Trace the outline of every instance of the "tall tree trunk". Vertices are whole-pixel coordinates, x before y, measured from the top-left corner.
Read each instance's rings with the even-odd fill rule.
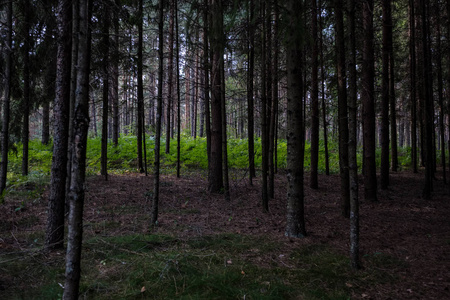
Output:
[[[317,22],[318,24],[317,15],[317,0],[311,0],[312,13],[311,11],[312,19],[311,25],[312,35],[312,41],[311,64],[312,68],[311,73],[311,160],[310,183],[310,187],[314,189],[318,189],[318,172],[319,138],[319,113],[318,78],[318,35]]]
[[[347,93],[346,70],[344,36],[343,9],[343,0],[335,0],[335,7],[336,29],[337,70],[338,94],[339,135],[339,159],[340,173],[341,195],[341,203],[342,215],[348,219],[350,215],[350,199],[349,172],[348,143],[349,138],[348,123]]]
[[[58,30],[57,47],[56,89],[53,110],[54,119],[53,124],[54,139],[48,207],[47,225],[45,245],[49,249],[59,249],[63,248],[64,234],[64,222],[66,193],[68,140],[70,112],[71,56],[71,33],[72,5],[70,1],[60,0],[57,7],[57,26]]]
[[[260,116],[261,122],[261,141],[262,163],[261,161],[262,169],[261,171],[262,181],[261,187],[262,191],[262,208],[264,212],[268,212],[268,189],[267,185],[268,161],[268,143],[267,108],[267,68],[266,61],[267,57],[266,38],[267,23],[265,22],[266,14],[266,4],[267,0],[260,0],[260,10],[262,22],[261,43],[261,112]]]
[[[389,96],[390,116],[391,148],[391,167],[393,172],[397,172],[398,166],[398,155],[397,126],[396,107],[395,84],[395,62],[394,58],[393,35],[393,25],[391,2],[390,0],[387,4],[387,14],[388,36],[387,43],[388,41],[389,59]]]
[[[248,31],[249,36],[248,49],[249,53],[248,58],[247,87],[247,106],[248,128],[248,146],[249,168],[249,181],[252,186],[252,180],[256,175],[254,160],[254,97],[253,85],[254,75],[254,60],[255,52],[254,48],[255,36],[254,8],[254,0],[250,0],[248,22]]]
[[[377,185],[375,155],[375,128],[375,110],[374,87],[374,79],[375,75],[374,66],[374,47],[373,10],[374,4],[373,0],[365,0],[363,3],[363,27],[364,31],[363,44],[362,83],[362,94],[361,92],[363,115],[363,129],[364,167],[363,171],[364,175],[364,194],[366,200],[377,201]]]
[[[425,183],[423,191],[423,197],[426,199],[430,199],[433,188],[432,179],[433,181],[433,126],[434,122],[433,111],[433,100],[431,82],[430,66],[431,62],[429,50],[429,28],[427,16],[429,5],[429,0],[420,0],[421,6],[422,42],[423,62],[422,75],[424,82],[423,88],[424,88],[423,93],[425,97],[425,101],[424,106],[425,110],[424,114],[425,118],[425,153],[426,157],[425,162]]]
[[[204,0],[204,7],[203,16],[204,20],[203,27],[203,49],[204,47],[203,56],[204,77],[205,85],[205,121],[207,148],[208,170],[208,182],[210,182],[211,172],[211,126],[210,99],[209,95],[210,91],[209,75],[210,69],[209,62],[209,58],[210,50],[209,52],[208,29],[210,23],[208,19],[209,9],[208,0]]]
[[[415,51],[416,47],[415,36],[416,32],[415,27],[415,9],[414,0],[409,0],[409,34],[410,42],[409,40],[410,66],[410,91],[411,113],[411,160],[413,172],[416,173],[418,172],[417,165],[417,112],[416,87],[416,55]]]
[[[102,116],[102,126],[101,149],[101,173],[105,178],[105,180],[108,180],[107,164],[108,160],[107,156],[108,142],[108,128],[109,94],[109,51],[110,45],[109,38],[110,16],[109,8],[110,4],[108,3],[104,3],[104,11],[102,39],[103,49],[103,58],[102,67],[103,75]]]
[[[179,74],[180,70],[179,69],[180,61],[179,54],[180,50],[179,43],[179,36],[178,13],[178,2],[174,0],[175,8],[175,16],[174,16],[176,24],[175,23],[176,37],[176,69],[177,103],[177,177],[180,178],[180,161],[181,139],[181,112],[180,105],[181,107],[180,86],[180,78]]]
[[[437,30],[437,34],[436,41],[437,39],[436,52],[436,57],[437,61],[436,63],[437,67],[438,85],[438,91],[439,113],[439,127],[441,150],[441,165],[443,169],[443,180],[446,184],[446,166],[445,161],[446,163],[445,154],[445,137],[444,114],[443,91],[442,56],[441,38],[440,13],[440,8],[436,4],[436,14],[437,20],[436,24]]]
[[[112,39],[113,43],[113,54],[111,81],[111,96],[113,120],[113,130],[112,138],[114,146],[118,146],[119,132],[119,95],[118,91],[119,85],[119,53],[120,55],[119,46],[119,14],[118,9],[120,5],[120,0],[115,0],[115,5],[116,7],[113,11],[114,38]]]
[[[325,97],[326,99],[325,90],[325,71],[324,67],[323,38],[323,30],[322,13],[319,14],[320,34],[320,54],[321,60],[320,58],[321,78],[321,92],[322,114],[324,143],[325,165],[325,169],[326,175],[330,175],[329,161],[328,142],[327,127],[326,114],[327,116],[326,110]],[[319,0],[319,11],[322,12],[322,2]]]
[[[286,43],[287,65],[287,171],[288,184],[287,193],[287,215],[285,235],[289,237],[302,237],[306,236],[304,213],[303,163],[304,165],[304,159],[302,129],[303,119],[302,104],[303,90],[302,67],[302,38],[298,28],[302,26],[302,10],[301,1],[293,0],[285,1],[286,5],[287,21],[288,27],[286,32],[287,36],[285,39]]]
[[[138,13],[139,17],[138,26],[138,37],[137,62],[138,66],[137,71],[137,112],[136,116],[137,122],[137,144],[138,164],[139,172],[142,173],[144,172],[143,159],[142,151],[143,123],[144,109],[143,86],[143,0],[139,0],[139,9]]]
[[[279,93],[278,84],[279,79],[278,72],[279,48],[278,42],[279,34],[279,13],[278,0],[274,0],[274,33],[273,38],[274,42],[272,72],[273,79],[272,96],[272,100],[270,120],[270,129],[269,136],[270,142],[269,155],[271,159],[269,162],[271,162],[269,169],[269,196],[274,199],[274,179],[277,167],[277,130],[278,108],[278,91]]]
[[[83,227],[83,210],[85,191],[86,149],[89,124],[89,82],[91,45],[90,20],[91,19],[92,3],[86,0],[79,0],[79,14],[74,18],[79,18],[78,57],[77,83],[76,88],[77,92],[75,106],[75,113],[73,123],[74,134],[73,147],[71,184],[69,193],[70,209],[68,221],[68,240],[66,256],[66,265],[64,290],[63,299],[78,299],[79,289],[79,285],[81,274],[81,254]]]
[[[174,29],[174,0],[169,1],[170,5],[169,31],[168,41],[169,45],[168,64],[168,86],[167,107],[166,115],[167,119],[166,128],[166,138],[165,153],[170,153],[170,149],[171,127],[172,101],[173,102],[173,63]]]
[[[274,129],[274,121],[272,124],[272,107],[273,105],[272,96],[273,85],[276,85],[273,81],[272,73],[273,69],[272,58],[272,23],[272,1],[268,0],[266,4],[266,33],[267,45],[266,74],[267,72],[266,81],[267,81],[266,86],[267,111],[266,112],[266,144],[268,164],[267,175],[267,180],[268,184],[267,188],[268,198],[274,198],[274,175],[274,162],[273,158],[274,136],[273,137]],[[273,122],[275,119],[273,117]]]
[[[357,83],[356,60],[356,28],[355,22],[356,9],[355,0],[347,0],[348,14],[349,48],[350,51],[349,56],[348,104],[349,106],[349,138],[348,142],[349,164],[350,196],[350,252],[351,264],[353,269],[360,269],[359,244],[359,208],[358,185],[357,143]]]
[[[212,0],[212,31],[210,35],[211,37],[212,59],[212,74],[211,86],[212,90],[211,105],[212,124],[211,129],[211,163],[209,167],[210,173],[208,190],[211,192],[218,192],[223,188],[222,147],[222,141],[223,137],[222,133],[221,100],[222,95],[221,88],[221,75],[220,68],[223,57],[224,45],[223,41],[224,37],[223,30],[223,19],[222,0]]]
[[[228,162],[227,139],[227,127],[226,108],[225,85],[225,75],[224,60],[222,59],[220,68],[221,76],[221,96],[222,130],[222,137],[223,169],[224,193],[224,197],[226,201],[231,201],[230,194],[229,180],[228,169]],[[198,68],[197,71],[198,73]]]
[[[389,94],[390,90],[389,69],[389,59],[390,53],[389,36],[391,27],[390,6],[390,0],[382,0],[383,14],[382,45],[383,43],[382,52],[382,87],[381,110],[381,140],[380,138],[381,149],[380,184],[381,189],[387,189],[389,184],[389,111]]]
[[[158,17],[158,36],[159,42],[158,57],[158,93],[157,106],[155,135],[154,160],[154,187],[152,203],[151,222],[152,227],[157,225],[159,205],[159,188],[160,182],[159,178],[160,172],[160,153],[161,131],[161,125],[162,107],[163,103],[162,99],[163,79],[163,61],[164,57],[163,48],[163,35],[164,25],[163,21],[164,11],[164,0],[159,0]]]
[[[29,13],[31,3],[27,0],[24,0],[24,17],[26,21],[24,22],[23,33],[25,40],[24,39],[23,56],[23,83],[24,81],[23,91],[22,114],[23,114],[22,135],[22,164],[21,169],[23,177],[28,175],[29,149],[29,128],[30,106],[30,88],[31,90],[30,81],[30,56],[29,54],[31,50],[30,47],[30,12]]]
[[[2,202],[5,189],[6,189],[6,185],[8,162],[9,140],[9,131],[10,109],[11,88],[12,74],[12,33],[13,29],[12,16],[13,12],[12,1],[8,1],[6,4],[6,26],[7,30],[5,40],[6,49],[5,50],[5,68],[4,97],[2,110],[3,114],[2,122],[1,153],[0,180],[0,202]]]

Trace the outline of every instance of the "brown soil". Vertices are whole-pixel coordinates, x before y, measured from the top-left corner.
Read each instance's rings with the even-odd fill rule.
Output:
[[[362,263],[364,267],[365,257],[382,253],[403,262],[394,268],[384,271],[398,278],[390,283],[375,285],[365,290],[357,289],[352,298],[373,299],[450,299],[450,207],[449,186],[442,183],[440,178],[435,183],[433,200],[422,200],[423,175],[406,172],[391,174],[391,184],[388,191],[379,191],[379,202],[374,203],[361,200],[360,214]],[[221,233],[232,233],[268,236],[287,247],[300,247],[306,244],[326,244],[346,255],[349,251],[349,221],[340,216],[339,195],[339,177],[320,175],[318,191],[308,188],[308,174],[305,174],[305,201],[307,238],[294,240],[284,237],[286,198],[286,180],[284,174],[278,174],[276,181],[275,199],[270,200],[270,213],[263,213],[260,203],[260,189],[258,180],[251,186],[246,178],[231,179],[231,202],[225,202],[223,195],[211,194],[206,191],[207,181],[198,175],[183,176],[179,178],[172,176],[161,176],[160,213],[157,232],[176,235],[180,238]],[[108,235],[113,229],[118,234],[148,231],[148,217],[150,212],[153,177],[134,174],[109,176],[109,182],[98,176],[88,178],[85,208],[85,225],[105,221],[113,221],[121,224],[115,229],[108,228]],[[13,233],[24,229],[17,226],[18,214],[14,210],[18,205],[6,202],[0,209],[1,226],[0,253],[7,248],[19,248],[24,247]],[[20,213],[37,216],[41,221],[32,230],[45,229],[45,200],[39,205],[31,205]],[[85,226],[85,234],[100,234],[102,229],[96,228]],[[140,212],[136,214],[122,213],[131,210]]]

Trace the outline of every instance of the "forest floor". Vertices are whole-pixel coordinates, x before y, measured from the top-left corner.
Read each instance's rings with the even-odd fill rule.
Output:
[[[363,200],[363,186],[360,186],[360,237],[362,270],[353,272],[349,266],[349,220],[341,217],[339,199],[339,175],[319,175],[319,190],[308,188],[309,174],[305,174],[305,202],[307,238],[291,239],[284,236],[286,201],[286,178],[282,172],[276,176],[275,197],[269,202],[270,212],[263,214],[260,203],[260,183],[258,177],[251,186],[244,174],[231,172],[231,202],[226,202],[221,194],[208,194],[206,178],[193,173],[179,177],[164,175],[161,179],[159,220],[156,228],[149,232],[153,177],[140,174],[110,175],[108,182],[99,176],[88,177],[84,217],[84,239],[82,293],[86,299],[140,298],[251,299],[450,299],[450,207],[449,186],[443,184],[438,173],[432,200],[422,200],[423,175],[404,171],[391,174],[390,189],[379,192],[379,201],[375,203]],[[46,217],[46,190],[38,197],[22,200],[36,188],[32,186],[21,197],[9,197],[0,208],[0,299],[50,298],[61,294],[61,285],[64,281],[64,252],[48,253],[42,251]],[[122,283],[130,272],[135,272],[134,281],[126,286]],[[194,282],[193,275],[185,276],[192,269],[193,274],[201,273],[201,278]],[[158,236],[156,240],[146,239],[148,235]],[[227,277],[214,277],[217,272]],[[154,281],[161,283],[159,288]]]

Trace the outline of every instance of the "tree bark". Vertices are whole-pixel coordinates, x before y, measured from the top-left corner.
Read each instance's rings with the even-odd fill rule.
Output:
[[[101,173],[105,178],[105,180],[108,180],[107,162],[108,162],[107,154],[108,146],[108,131],[109,91],[109,51],[110,45],[109,38],[110,16],[109,9],[110,3],[104,3],[104,11],[102,39],[103,49],[103,60],[102,64],[103,78],[102,111],[102,126],[101,149]]]
[[[48,206],[47,227],[45,244],[48,249],[59,249],[63,248],[64,234],[64,225],[65,211],[68,150],[68,139],[70,114],[71,54],[71,34],[72,6],[71,1],[60,0],[57,7],[57,26],[58,30],[57,47],[56,89],[53,110],[53,127],[54,137],[52,163]]]
[[[303,90],[302,67],[302,46],[301,35],[298,29],[302,26],[302,10],[301,1],[293,0],[285,1],[287,16],[286,14],[288,28],[286,40],[287,70],[287,171],[288,184],[287,193],[287,221],[285,235],[289,237],[302,237],[306,236],[304,212],[303,166],[304,160],[302,128],[303,120],[302,104]]]
[[[211,170],[210,168],[211,164],[211,122],[210,103],[210,99],[209,95],[210,91],[209,72],[210,72],[209,60],[209,56],[210,52],[209,49],[208,32],[209,22],[208,18],[209,10],[208,0],[204,0],[204,7],[203,16],[204,20],[203,29],[204,33],[203,46],[204,46],[203,57],[204,77],[205,97],[204,104],[205,102],[205,126],[207,145],[208,172],[208,182],[210,182]]]
[[[442,60],[442,54],[441,39],[440,12],[440,8],[436,5],[436,14],[437,20],[436,24],[437,34],[436,41],[437,39],[436,52],[436,60],[438,80],[438,92],[439,114],[439,127],[441,150],[441,165],[443,169],[443,180],[446,184],[446,173],[445,142],[445,137],[444,114],[443,89],[443,83]]]
[[[318,45],[317,12],[317,0],[311,0],[312,13],[311,11],[312,19],[311,25],[312,35],[312,54],[311,61],[312,65],[311,74],[311,160],[310,183],[310,187],[314,189],[318,189],[318,178],[319,132],[319,107],[318,74]]]
[[[92,3],[86,0],[79,0],[79,14],[74,18],[79,18],[78,59],[77,81],[76,88],[77,92],[75,106],[75,113],[73,123],[74,134],[72,158],[72,171],[69,196],[70,205],[70,209],[68,221],[68,240],[66,256],[66,265],[64,290],[63,299],[78,299],[80,278],[81,276],[81,254],[83,227],[83,210],[85,191],[86,149],[89,124],[89,85],[91,36],[90,29],[90,23],[92,7]]]
[[[346,70],[344,36],[343,9],[343,0],[335,0],[336,33],[337,67],[338,95],[339,137],[339,158],[340,174],[341,196],[341,210],[343,217],[350,218],[350,194],[348,144],[349,137],[348,124],[347,91]]]
[[[174,0],[169,1],[170,7],[169,29],[168,42],[169,46],[168,61],[168,89],[166,117],[167,118],[166,129],[166,139],[165,152],[166,154],[170,153],[171,124],[172,105],[173,99],[173,63],[174,29]]]
[[[348,12],[348,17],[349,45],[349,69],[348,92],[349,118],[349,138],[348,142],[349,164],[350,198],[350,251],[351,265],[353,269],[360,269],[359,240],[359,215],[358,176],[357,153],[357,83],[356,60],[356,27],[355,23],[356,7],[355,0],[347,0]]]
[[[144,103],[143,92],[143,0],[139,0],[139,9],[138,13],[139,17],[138,32],[137,67],[137,111],[136,115],[137,131],[137,144],[138,164],[139,172],[142,173],[144,172],[143,157],[142,151],[143,143],[142,145],[143,129]]]
[[[7,30],[5,40],[6,49],[5,50],[5,68],[4,97],[2,110],[3,114],[2,122],[1,153],[0,180],[0,192],[1,202],[3,201],[4,193],[6,186],[8,163],[9,139],[10,102],[11,94],[12,68],[12,35],[13,27],[12,16],[13,12],[12,1],[8,1],[6,4],[6,26]]]
[[[179,37],[178,14],[178,2],[174,0],[175,8],[174,6],[175,13],[175,17],[174,15],[175,20],[176,40],[176,69],[177,103],[177,178],[180,178],[180,171],[181,165],[180,161],[181,141],[181,110],[180,105],[181,107],[180,84],[180,71],[179,67],[180,63],[179,52],[180,52],[179,41]]]
[[[113,18],[114,31],[113,46],[113,59],[112,63],[111,86],[111,96],[113,120],[112,137],[113,144],[118,147],[119,131],[119,122],[120,124],[119,115],[119,94],[118,90],[119,86],[119,53],[120,55],[119,46],[119,17],[118,8],[120,4],[119,0],[115,0],[116,9],[114,9]]]
[[[415,27],[415,9],[414,0],[410,0],[409,3],[409,46],[410,58],[409,56],[410,64],[410,91],[411,113],[411,160],[413,172],[416,173],[418,172],[417,165],[417,130],[416,132],[417,124],[417,111],[416,88],[416,55],[415,51],[416,47],[415,36],[416,32]]]
[[[160,182],[159,178],[160,172],[160,151],[161,129],[162,103],[163,73],[163,61],[164,57],[163,48],[163,35],[164,25],[163,27],[164,5],[163,7],[164,0],[159,0],[158,17],[158,37],[159,41],[158,58],[158,93],[157,106],[155,135],[154,160],[154,187],[152,203],[151,224],[152,226],[156,226],[157,224],[159,205],[159,188]]]
[[[31,4],[28,0],[24,0],[24,16],[25,20],[23,28],[24,43],[23,52],[23,93],[22,112],[23,116],[22,133],[22,164],[21,169],[23,177],[28,175],[29,151],[29,133],[30,103],[30,88],[31,90],[30,81],[30,56],[29,54],[31,50],[30,47],[30,16],[29,7]]]
[[[380,138],[381,149],[380,184],[381,189],[387,189],[389,185],[389,108],[390,87],[389,72],[389,62],[390,52],[389,37],[391,25],[390,10],[390,0],[383,0],[382,3],[383,14],[382,43],[383,44],[382,51],[382,86],[381,109],[381,140]]]
[[[374,49],[373,10],[374,4],[373,0],[365,0],[363,3],[363,28],[364,32],[363,43],[362,83],[362,94],[361,92],[363,115],[363,129],[364,167],[363,171],[364,175],[364,191],[365,199],[371,201],[377,201],[377,185],[375,155],[375,134],[376,130],[375,121],[374,81],[375,72],[374,69]]]
[[[210,174],[208,188],[209,192],[219,192],[223,187],[222,141],[223,137],[222,132],[222,124],[221,101],[222,94],[221,89],[221,75],[220,68],[223,57],[224,46],[223,39],[223,13],[221,0],[212,0],[212,30],[211,34],[212,66],[212,74],[211,85],[212,91],[211,96],[211,113],[212,117],[211,132],[211,155]]]
[[[254,46],[255,38],[254,33],[255,29],[254,10],[254,0],[250,0],[249,14],[248,19],[248,31],[249,36],[248,49],[249,53],[248,58],[247,88],[247,106],[248,128],[248,145],[249,167],[249,179],[251,186],[254,177],[256,176],[254,161],[254,95],[253,86],[254,74],[254,59],[255,53]]]

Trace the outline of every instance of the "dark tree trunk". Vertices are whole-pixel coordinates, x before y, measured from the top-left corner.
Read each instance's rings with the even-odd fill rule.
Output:
[[[222,139],[222,126],[221,99],[222,95],[221,88],[221,75],[220,68],[223,57],[224,46],[223,39],[223,19],[222,2],[219,0],[212,0],[212,31],[210,35],[211,36],[212,58],[212,79],[211,86],[212,90],[211,107],[212,122],[211,131],[211,159],[209,169],[210,174],[208,190],[211,192],[218,192],[223,188]]]
[[[349,49],[349,69],[348,92],[349,118],[349,138],[348,142],[349,164],[350,196],[350,252],[351,264],[353,269],[360,269],[359,242],[359,208],[358,185],[357,145],[357,83],[356,60],[356,20],[355,22],[356,9],[355,0],[347,0],[348,12]]]
[[[438,91],[439,113],[439,127],[441,150],[441,165],[443,169],[443,180],[446,184],[446,166],[445,161],[446,163],[445,154],[445,137],[444,114],[443,89],[442,59],[442,55],[441,53],[442,49],[441,44],[441,37],[440,14],[440,8],[436,5],[436,14],[437,20],[436,24],[437,32],[436,60],[438,81]]]
[[[169,45],[168,62],[168,89],[166,117],[167,118],[166,129],[166,138],[165,153],[170,153],[171,126],[171,120],[173,96],[173,63],[174,29],[174,0],[169,1],[170,5],[169,31],[168,41]]]
[[[274,0],[274,33],[273,37],[274,43],[273,51],[272,76],[272,97],[270,121],[269,144],[269,158],[270,156],[269,165],[269,196],[274,199],[274,176],[275,178],[277,159],[276,160],[277,150],[276,152],[277,145],[277,140],[276,136],[277,126],[278,102],[278,58],[279,58],[278,31],[279,15],[278,0]]]
[[[5,40],[6,49],[5,50],[5,62],[4,97],[2,110],[3,114],[2,122],[1,153],[0,180],[0,193],[1,197],[0,200],[2,200],[4,191],[6,188],[7,170],[8,166],[9,136],[10,104],[11,92],[12,66],[12,33],[13,29],[12,16],[13,12],[12,1],[8,1],[6,4],[6,26],[7,30]]]
[[[70,91],[71,61],[71,32],[72,6],[71,1],[59,0],[57,10],[57,26],[58,30],[57,49],[56,91],[53,109],[53,114],[54,118],[53,125],[54,138],[50,185],[48,205],[48,212],[46,236],[46,247],[49,249],[59,249],[63,248],[65,207],[66,193],[68,140],[70,111]]]
[[[416,55],[415,51],[416,47],[415,36],[416,32],[415,27],[415,9],[414,0],[409,0],[409,34],[410,42],[409,40],[410,64],[410,91],[411,113],[411,159],[413,172],[416,173],[418,172],[417,165],[417,130],[416,132],[417,124],[417,111],[416,88]]]
[[[208,36],[208,26],[209,28],[208,16],[209,12],[208,7],[208,0],[204,0],[204,9],[203,13],[204,21],[204,25],[203,29],[204,33],[204,37],[203,44],[204,42],[203,63],[204,70],[205,92],[205,101],[204,99],[205,107],[205,126],[207,145],[208,170],[208,182],[210,182],[210,178],[211,174],[210,170],[211,162],[211,126],[210,99],[209,95],[210,91],[209,76],[209,60],[208,62],[209,57]]]
[[[74,138],[73,142],[72,171],[69,196],[70,206],[70,210],[68,220],[68,240],[66,256],[66,265],[64,290],[63,299],[78,299],[80,278],[81,276],[81,254],[83,227],[83,210],[85,191],[86,149],[89,124],[89,98],[90,48],[91,42],[90,24],[92,5],[89,1],[83,0],[79,0],[79,15],[73,17],[79,18],[78,57],[77,81],[76,88],[77,92],[75,104],[75,113],[73,122]]]
[[[113,22],[114,28],[113,49],[112,73],[111,76],[111,98],[113,119],[112,134],[112,138],[114,146],[118,146],[119,132],[119,95],[118,91],[119,85],[119,53],[120,55],[119,46],[119,17],[118,8],[120,4],[119,0],[115,0],[116,9],[114,9],[113,18],[114,16]]]
[[[104,11],[102,39],[103,49],[103,58],[102,67],[103,75],[102,116],[102,126],[101,149],[101,173],[105,178],[105,180],[108,180],[107,165],[108,157],[107,159],[108,133],[108,118],[109,98],[108,100],[109,92],[109,47],[109,32],[110,22],[109,3],[104,3]]]
[[[224,196],[226,201],[230,201],[230,189],[229,185],[228,166],[228,162],[227,139],[227,128],[226,109],[225,86],[225,76],[224,65],[224,61],[222,58],[220,67],[221,77],[221,102],[222,124],[222,142],[223,164],[223,170]],[[197,71],[198,73],[198,68]]]
[[[254,33],[255,20],[254,19],[254,0],[250,0],[249,14],[248,25],[248,32],[249,36],[248,49],[249,53],[248,58],[247,88],[247,106],[248,128],[248,144],[249,166],[249,177],[250,183],[252,186],[252,180],[256,175],[255,167],[254,162],[254,97],[253,85],[254,69],[254,58],[255,54],[254,45],[255,38]]]
[[[325,165],[325,169],[326,175],[330,175],[329,160],[328,144],[327,125],[326,116],[327,114],[326,110],[325,97],[326,99],[325,90],[325,71],[324,67],[323,40],[323,33],[322,14],[319,14],[320,34],[320,54],[321,60],[320,58],[321,72],[321,92],[322,114],[324,143]],[[320,0],[319,1],[319,11],[322,11],[322,4]]]
[[[348,123],[347,93],[345,52],[344,37],[343,8],[343,0],[335,0],[335,7],[336,29],[337,70],[338,94],[339,135],[339,158],[340,174],[341,196],[341,203],[342,215],[348,219],[350,215],[350,199],[349,172],[348,143],[349,138]]]
[[[266,38],[267,23],[265,22],[266,14],[266,4],[267,0],[261,0],[260,10],[261,8],[262,29],[261,38],[262,36],[261,45],[261,112],[260,116],[261,122],[261,136],[262,160],[261,164],[262,166],[261,170],[262,182],[261,186],[262,192],[262,208],[264,212],[268,212],[268,184],[267,180],[268,166],[268,135],[267,112],[267,82],[267,68],[266,61],[267,57]]]
[[[381,154],[380,177],[380,185],[381,189],[387,189],[389,184],[389,111],[389,94],[390,90],[389,85],[389,59],[390,53],[389,36],[391,27],[390,8],[390,0],[382,0],[383,12],[383,23],[382,36],[383,40],[382,55],[382,86],[381,109]]]
[[[161,129],[162,104],[163,72],[163,61],[164,57],[163,48],[163,35],[164,25],[163,21],[164,11],[164,5],[163,7],[164,0],[159,0],[158,27],[158,37],[159,41],[158,58],[158,93],[157,106],[155,135],[154,160],[154,187],[152,203],[151,222],[152,227],[157,225],[159,205],[159,188],[160,182],[159,178],[160,172],[160,151]]]
[[[395,88],[395,68],[394,59],[393,36],[393,21],[392,17],[391,0],[387,3],[387,16],[388,36],[389,63],[389,96],[390,116],[391,148],[391,166],[393,172],[397,172],[398,166],[397,131],[396,103]]]
[[[434,122],[433,111],[433,101],[431,77],[430,70],[431,66],[431,62],[429,50],[429,28],[427,16],[429,5],[429,0],[420,0],[421,5],[422,43],[423,66],[421,75],[424,82],[423,88],[424,88],[423,93],[425,97],[424,101],[425,131],[425,153],[426,157],[425,162],[425,183],[423,191],[423,197],[426,199],[430,199],[433,188],[432,179],[433,181],[433,126]]]
[[[376,129],[375,120],[374,78],[375,76],[374,65],[374,48],[373,9],[374,5],[373,0],[365,0],[363,3],[363,26],[364,30],[363,45],[362,80],[362,94],[361,92],[363,115],[363,129],[364,167],[363,171],[364,175],[364,194],[366,200],[377,201],[377,185],[375,155],[375,149],[376,145],[375,138]]]
[[[302,67],[302,47],[301,34],[296,29],[303,24],[301,17],[303,12],[301,5],[301,1],[294,0],[290,0],[286,2],[286,8],[288,24],[286,41],[287,67],[287,171],[288,184],[287,193],[287,215],[285,235],[289,237],[302,237],[306,236],[304,213],[303,165],[304,163],[303,140],[302,132],[303,120],[302,104],[303,90]]]
[[[143,124],[144,110],[143,87],[143,0],[139,0],[139,8],[138,41],[138,48],[137,53],[138,57],[137,76],[137,112],[136,116],[137,122],[137,144],[138,164],[139,172],[142,173],[144,172],[143,159],[142,150]]]
[[[177,90],[176,88],[177,94],[177,177],[180,178],[180,171],[181,165],[180,167],[181,134],[181,112],[180,105],[181,107],[180,84],[180,78],[179,74],[180,70],[179,68],[180,62],[179,54],[180,50],[179,43],[179,36],[178,13],[178,2],[174,1],[175,18],[176,42],[176,82]]]
[[[310,183],[310,187],[314,189],[318,189],[318,171],[319,137],[319,117],[318,72],[318,45],[317,12],[317,0],[311,0],[312,13],[311,11],[312,19],[311,25],[312,33],[312,52],[311,62],[312,66],[311,73],[311,160]]]
[[[30,16],[29,7],[31,4],[28,0],[24,0],[24,16],[25,20],[23,28],[24,43],[23,52],[23,93],[22,112],[23,116],[22,133],[22,164],[21,169],[23,177],[28,175],[29,151],[29,129],[30,107],[30,88],[31,90],[30,81],[30,38],[31,40],[30,33]]]

